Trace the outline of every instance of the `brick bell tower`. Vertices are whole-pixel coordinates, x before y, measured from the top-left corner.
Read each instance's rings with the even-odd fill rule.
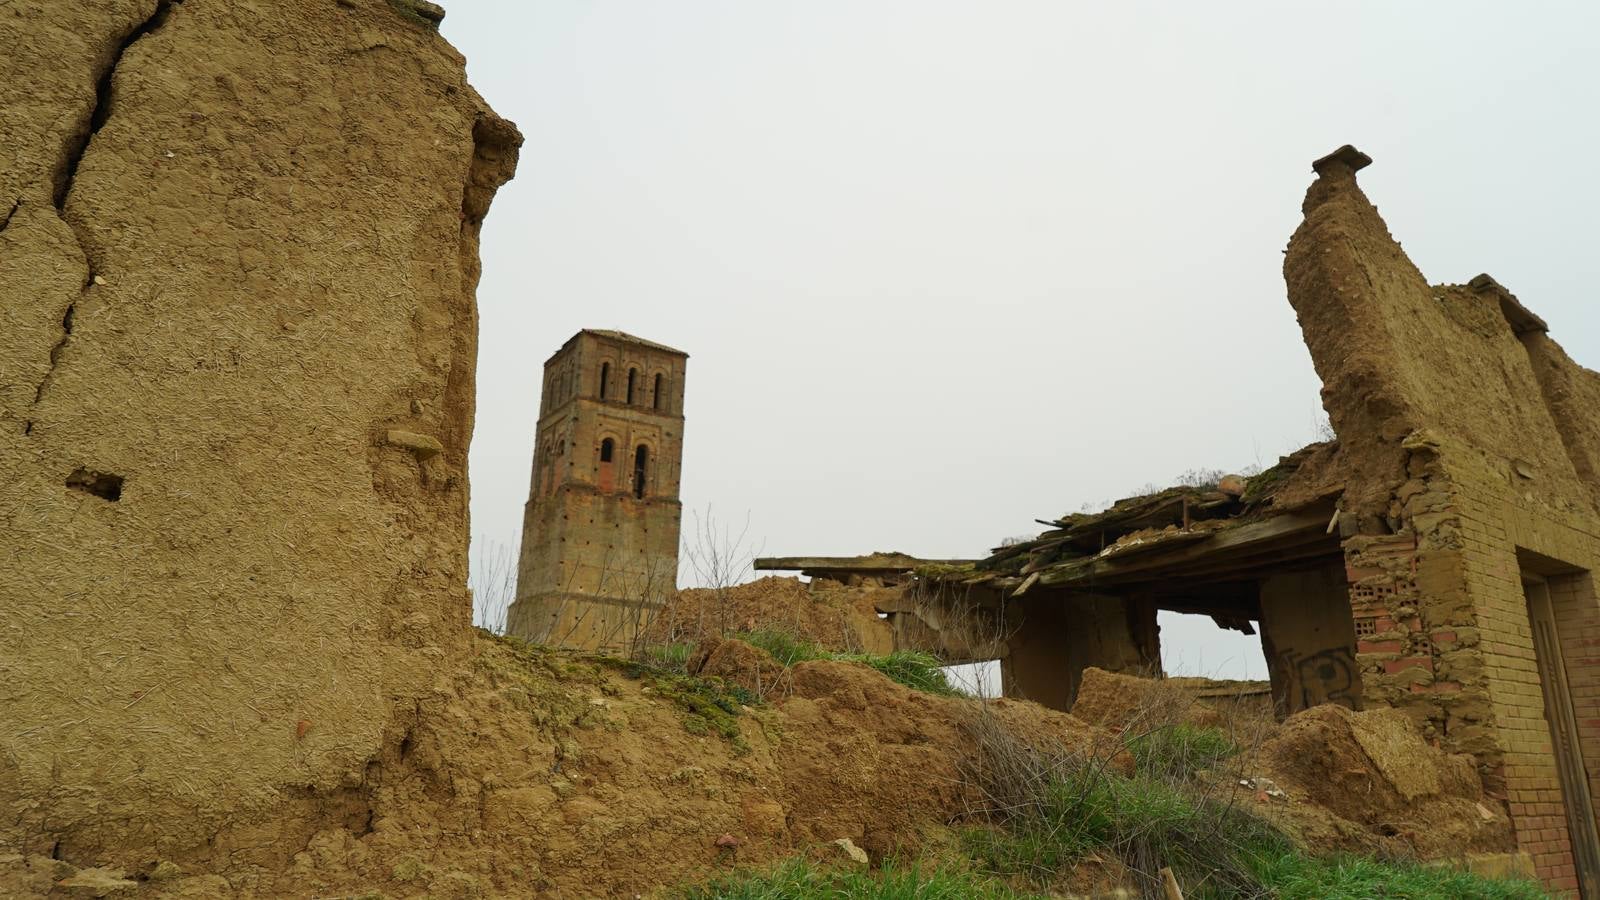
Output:
[[[682,448],[684,383],[687,353],[617,331],[584,329],[567,341],[546,363],[528,501],[525,508],[516,597],[507,614],[507,632],[531,641],[583,649],[623,650],[652,619],[676,584],[681,506],[678,496]]]

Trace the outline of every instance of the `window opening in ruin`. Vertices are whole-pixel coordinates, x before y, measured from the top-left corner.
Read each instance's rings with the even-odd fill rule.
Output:
[[[646,477],[648,460],[648,449],[646,445],[640,444],[636,451],[634,467],[634,496],[639,499],[643,499],[645,492]]]
[[[973,696],[988,699],[1003,697],[1001,666],[999,659],[940,667],[950,685]]]
[[[631,368],[628,370],[626,393],[626,403],[631,405],[635,404],[637,373],[637,369]]]
[[[1596,750],[1580,729],[1578,706],[1583,705],[1586,719],[1593,710],[1593,698],[1573,696],[1569,674],[1584,677],[1583,669],[1570,670],[1565,651],[1577,648],[1584,625],[1591,624],[1594,601],[1593,581],[1587,572],[1546,577],[1524,569],[1522,578],[1544,705],[1570,837],[1582,897],[1600,896],[1600,835],[1584,752]]]
[[[657,373],[654,377],[652,396],[653,409],[662,410],[663,376]]]
[[[600,448],[600,461],[603,463],[609,463],[613,461],[614,443],[611,438],[607,438],[602,441]]]
[[[1209,615],[1179,613],[1162,610],[1157,615],[1163,672],[1169,676],[1186,676],[1233,680],[1265,681],[1268,677],[1267,659],[1259,636],[1245,634],[1237,630],[1223,628]],[[1259,622],[1251,621],[1252,627],[1259,633]]]
[[[609,376],[609,362],[603,362],[600,371],[599,389],[598,394],[599,399],[603,400],[607,399]]]

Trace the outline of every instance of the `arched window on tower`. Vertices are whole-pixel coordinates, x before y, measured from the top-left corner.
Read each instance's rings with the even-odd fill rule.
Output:
[[[643,499],[645,495],[648,460],[649,451],[646,445],[641,444],[637,447],[634,464],[634,496],[639,499]]]
[[[609,492],[615,488],[615,468],[613,463],[615,443],[609,436],[601,442],[599,451],[598,480],[599,489],[603,492]]]
[[[662,410],[664,401],[663,396],[664,380],[662,374],[659,373],[654,376],[652,395],[653,401],[653,408],[657,410]]]
[[[626,393],[626,403],[632,406],[635,402],[636,394],[637,369],[631,367],[628,371]]]
[[[600,369],[598,397],[602,400],[607,399],[609,376],[609,362],[603,362]]]

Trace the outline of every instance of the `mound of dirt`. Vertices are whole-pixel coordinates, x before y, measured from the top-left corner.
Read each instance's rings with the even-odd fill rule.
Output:
[[[877,605],[888,594],[898,595],[899,588],[874,585],[848,586],[824,578],[805,583],[797,578],[771,576],[723,589],[686,589],[672,597],[646,632],[646,641],[653,644],[696,643],[705,638],[766,629],[778,630],[830,650],[884,654],[894,649],[891,627],[877,614]]]
[[[1170,679],[1153,679],[1107,671],[1096,667],[1083,669],[1082,681],[1071,712],[1075,717],[1117,732],[1137,732],[1153,727],[1179,722],[1205,727],[1220,727],[1224,720],[1218,710],[1194,697],[1186,687]]]
[[[708,677],[717,677],[730,684],[739,686],[755,696],[763,698],[770,696],[786,697],[792,692],[793,683],[788,670],[766,651],[740,640],[709,637],[701,640],[687,663],[688,670],[692,673]]]
[[[1334,705],[1315,706],[1276,725],[1212,681],[1186,679],[1150,679],[1086,668],[1073,716],[1116,733],[1136,734],[1176,722],[1223,729],[1244,751],[1213,775],[1244,781],[1257,810],[1312,847],[1436,858],[1459,857],[1466,853],[1511,851],[1515,845],[1504,805],[1485,795],[1471,756],[1446,753],[1427,743],[1403,712],[1387,708],[1356,712]],[[1199,701],[1195,694],[1208,692],[1222,695]],[[1282,798],[1262,789],[1263,784],[1282,791]],[[1249,683],[1238,685],[1238,697],[1248,693]]]
[[[1501,803],[1485,796],[1473,759],[1465,754],[1450,754],[1428,744],[1402,712],[1385,707],[1356,713],[1338,705],[1320,705],[1292,716],[1262,743],[1248,763],[1287,793],[1288,803],[1266,805],[1308,840],[1356,850],[1379,849],[1416,854],[1426,858],[1456,856],[1466,851],[1507,851],[1515,849],[1511,826]]]
[[[479,636],[468,664],[447,674],[386,736],[381,749],[349,784],[330,792],[303,792],[273,821],[235,822],[198,847],[168,848],[158,857],[111,854],[60,862],[41,855],[0,857],[0,893],[77,878],[98,883],[137,881],[141,896],[213,896],[234,891],[281,897],[376,892],[383,895],[629,897],[735,865],[760,865],[848,838],[875,857],[948,839],[941,829],[978,802],[958,767],[973,751],[968,723],[973,716],[994,715],[1000,726],[1039,746],[1099,747],[1108,736],[1069,715],[1027,703],[939,697],[911,691],[865,666],[832,661],[805,662],[792,669],[790,689],[763,705],[741,708],[726,698],[703,718],[681,683],[611,662],[543,651],[508,641]],[[707,660],[757,659],[762,651],[733,641],[707,647]]]

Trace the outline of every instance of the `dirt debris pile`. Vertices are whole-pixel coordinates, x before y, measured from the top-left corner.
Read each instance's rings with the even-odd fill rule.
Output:
[[[1309,846],[1360,853],[1436,859],[1460,858],[1469,853],[1506,853],[1516,848],[1504,805],[1486,795],[1471,756],[1448,753],[1428,744],[1402,711],[1384,708],[1357,713],[1336,705],[1319,705],[1274,724],[1270,711],[1253,713],[1250,704],[1240,707],[1235,696],[1196,699],[1197,679],[1151,679],[1087,668],[1072,714],[1078,719],[1132,739],[1175,724],[1223,732],[1240,753],[1225,771],[1249,776],[1241,780],[1245,801]]]
[[[1217,727],[1223,725],[1223,717],[1213,705],[1198,700],[1188,691],[1171,679],[1151,679],[1090,667],[1083,670],[1082,681],[1071,713],[1081,719],[1113,730],[1134,732],[1178,722],[1201,727]]]
[[[1339,846],[1352,851],[1449,859],[1471,852],[1505,852],[1515,850],[1514,836],[1503,804],[1485,795],[1472,756],[1444,752],[1427,744],[1403,712],[1387,708],[1356,712],[1331,704],[1314,707],[1290,717],[1264,741],[1252,758],[1259,769],[1287,792],[1289,803],[1275,810],[1309,846]]]
[[[986,711],[1026,742],[1090,750],[1106,741],[1105,733],[1070,716],[1027,703],[1000,700],[990,705],[917,693],[861,665],[830,661],[803,662],[791,670],[789,691],[751,707],[710,682],[635,668],[626,662],[568,655],[480,636],[466,665],[442,677],[404,724],[388,733],[356,785],[311,799],[294,812],[291,835],[258,823],[224,828],[208,848],[118,866],[89,876],[42,853],[10,860],[11,884],[44,885],[71,877],[105,877],[139,882],[142,897],[244,891],[269,896],[378,891],[383,894],[633,896],[735,864],[756,866],[847,839],[876,858],[945,838],[944,827],[977,802],[960,776],[959,762],[972,754],[966,720]]]
[[[894,649],[891,627],[878,614],[878,604],[897,601],[904,588],[897,586],[883,586],[872,580],[854,587],[819,577],[808,582],[792,577],[770,576],[727,588],[701,588],[678,591],[647,629],[646,640],[649,644],[696,643],[704,638],[766,630],[780,631],[828,650],[884,654]]]

